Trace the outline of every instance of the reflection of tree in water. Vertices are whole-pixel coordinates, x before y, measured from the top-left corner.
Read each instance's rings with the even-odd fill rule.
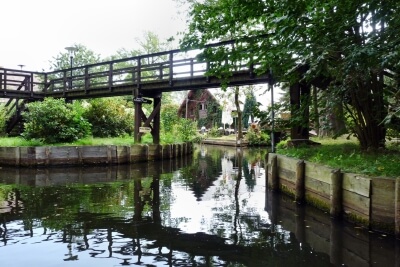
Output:
[[[243,170],[243,175],[245,179],[245,182],[249,191],[253,191],[255,186],[256,182],[254,175],[254,170],[248,167],[251,166],[246,158],[243,158],[243,164],[242,162]]]
[[[212,153],[207,153],[202,155],[199,151],[193,158],[193,164],[185,167],[180,170],[182,177],[185,181],[185,185],[190,187],[194,194],[197,200],[200,201],[205,193],[208,189],[217,179],[221,171],[221,165]]]

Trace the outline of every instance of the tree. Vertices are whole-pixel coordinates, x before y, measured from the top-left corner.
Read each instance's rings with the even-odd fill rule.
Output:
[[[91,50],[82,44],[74,44],[73,46],[76,50],[73,55],[73,67],[77,67],[86,65],[99,63],[101,60],[100,55]],[[69,52],[65,50],[61,52],[49,61],[50,67],[49,66],[50,71],[56,71],[70,69],[71,67],[71,60]],[[63,78],[64,73],[59,72],[48,75],[48,79],[59,79]],[[77,70],[72,70],[72,76],[84,75],[84,69],[79,69]],[[91,72],[99,72],[105,70],[105,66],[103,65],[91,69]],[[101,77],[103,78],[96,78],[96,81],[92,80],[93,83],[105,83],[107,78]],[[76,86],[83,85],[83,81],[78,81],[73,84]],[[69,72],[67,75],[70,76]]]
[[[362,149],[376,149],[384,145],[386,128],[383,122],[387,114],[387,98],[399,91],[400,43],[397,31],[400,25],[400,7],[396,0],[370,0],[348,1],[333,0],[321,1],[303,0],[299,1],[247,0],[205,0],[203,1],[191,1],[189,28],[181,41],[181,46],[201,48],[208,43],[226,39],[227,33],[236,38],[234,49],[230,46],[204,49],[203,56],[210,60],[212,68],[210,74],[228,77],[233,70],[229,67],[238,62],[250,64],[255,61],[262,64],[255,69],[256,74],[272,69],[276,80],[293,84],[297,82],[312,84],[340,98],[343,103],[347,118],[351,122],[348,126],[358,139]],[[231,65],[226,65],[227,58]],[[303,70],[299,75],[299,69]]]
[[[73,67],[84,66],[84,65],[93,64],[97,63],[101,61],[100,55],[91,50],[82,44],[74,44],[73,46],[76,50],[73,55]],[[50,65],[50,70],[54,70],[69,69],[70,67],[70,55],[68,51],[63,51],[54,57],[49,61]]]
[[[253,91],[250,91],[246,96],[246,97],[243,109],[243,113],[242,126],[243,124],[244,128],[248,128],[249,126],[249,118],[252,123],[254,122],[254,109],[256,108],[257,104],[256,98]]]

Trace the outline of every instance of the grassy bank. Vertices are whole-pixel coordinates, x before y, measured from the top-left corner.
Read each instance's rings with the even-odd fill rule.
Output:
[[[343,138],[332,140],[334,139],[318,139],[320,138],[312,140],[323,144],[319,146],[292,148],[285,148],[284,143],[277,146],[277,153],[326,165],[335,168],[340,168],[342,171],[363,174],[371,176],[400,177],[400,143],[387,143],[387,149],[373,152],[361,152],[357,140],[348,140]]]
[[[26,140],[20,137],[14,137],[0,138],[0,146],[5,147],[10,146],[8,147],[19,146],[69,146],[92,145],[133,145],[134,143],[133,137],[127,136],[128,137],[108,138],[86,138],[75,141],[77,142],[68,143],[46,144],[39,140]]]

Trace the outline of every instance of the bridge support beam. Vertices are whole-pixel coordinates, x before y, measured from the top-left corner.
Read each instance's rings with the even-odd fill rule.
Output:
[[[150,128],[150,132],[152,135],[154,145],[160,143],[160,121],[161,99],[161,93],[154,96],[152,96],[153,100],[153,110],[148,118],[143,111],[142,108],[143,103],[147,103],[152,102],[144,99],[140,96],[135,96],[134,100],[135,112],[134,139],[135,143],[141,143],[141,138],[144,132],[139,131],[141,127]]]

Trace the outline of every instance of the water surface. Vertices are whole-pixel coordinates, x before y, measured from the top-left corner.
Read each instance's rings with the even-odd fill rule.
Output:
[[[240,150],[224,147],[203,146],[197,148],[193,156],[176,160],[128,165],[74,168],[28,169],[0,168],[0,261],[2,266],[119,266],[123,265],[144,266],[355,266],[400,266],[400,244],[392,237],[366,230],[351,224],[342,224],[330,219],[328,215],[309,207],[299,206],[289,198],[266,190],[264,162],[265,150],[252,149]]]

